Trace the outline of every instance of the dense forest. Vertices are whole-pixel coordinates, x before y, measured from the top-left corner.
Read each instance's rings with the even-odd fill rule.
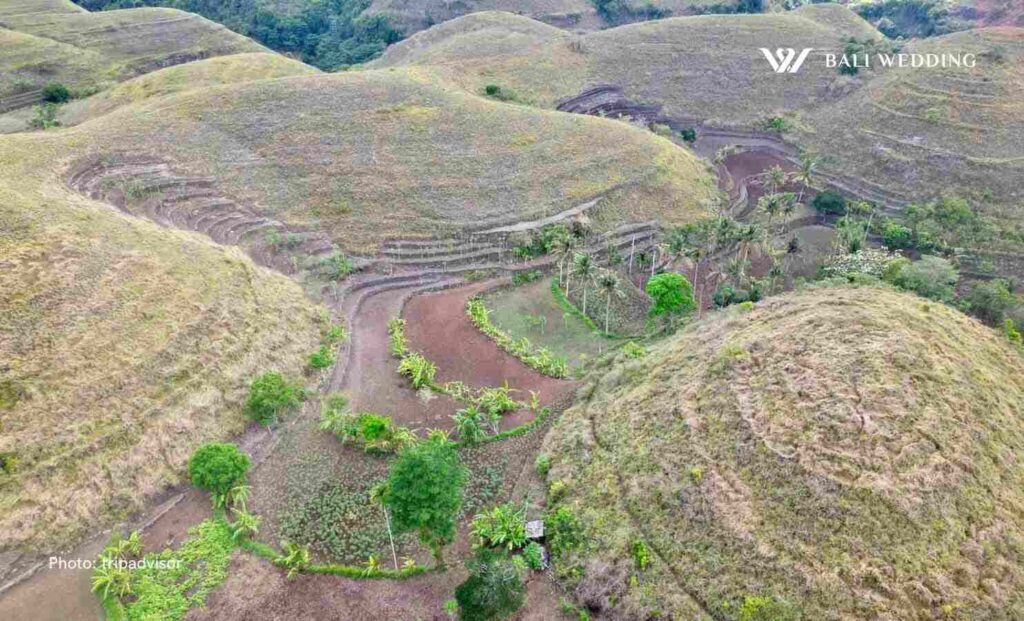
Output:
[[[386,46],[403,38],[403,34],[391,26],[386,17],[380,15],[362,16],[363,12],[369,4],[369,0],[303,0],[287,12],[267,0],[77,0],[78,4],[91,11],[152,6],[170,7],[199,14],[252,38],[275,50],[300,57],[303,61],[323,69],[331,70],[366,61],[378,56]]]

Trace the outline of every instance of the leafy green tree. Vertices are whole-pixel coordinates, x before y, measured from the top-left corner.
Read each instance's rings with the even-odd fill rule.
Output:
[[[969,312],[989,325],[996,326],[1002,324],[1006,315],[1018,302],[1016,296],[1012,293],[1009,283],[1003,279],[996,279],[989,281],[975,284],[965,296],[965,301]]]
[[[514,613],[523,605],[525,598],[525,587],[522,581],[522,569],[515,561],[499,550],[481,548],[467,565],[470,571],[470,577],[456,589],[455,598],[459,606],[459,618],[463,621],[487,621],[506,618]]]
[[[216,496],[227,496],[233,488],[244,483],[246,474],[250,466],[250,458],[232,443],[208,443],[198,448],[189,459],[188,466],[189,473],[192,483]]]
[[[655,275],[646,283],[645,292],[655,301],[649,313],[653,317],[664,315],[670,317],[693,310],[695,303],[691,283],[681,274],[670,272]]]
[[[383,498],[391,513],[393,527],[396,533],[416,531],[421,542],[431,548],[440,568],[444,568],[443,547],[453,540],[456,532],[456,517],[462,502],[462,493],[468,474],[451,442],[436,440],[427,440],[410,446],[401,451],[390,470]]]
[[[303,388],[296,384],[288,383],[281,374],[274,372],[268,372],[254,379],[250,386],[250,393],[245,407],[246,413],[256,422],[265,425],[269,425],[276,421],[282,414],[299,406],[305,396]]]
[[[820,213],[830,215],[841,215],[845,214],[846,206],[846,199],[840,192],[833,190],[826,190],[817,194],[812,201],[812,207]]]
[[[889,220],[884,223],[882,230],[882,242],[884,246],[892,250],[897,250],[909,248],[913,245],[913,233],[909,228],[891,220]]]

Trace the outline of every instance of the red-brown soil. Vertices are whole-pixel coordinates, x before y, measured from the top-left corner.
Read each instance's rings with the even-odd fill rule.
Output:
[[[488,337],[478,330],[466,315],[465,308],[468,299],[494,286],[496,282],[488,281],[460,288],[417,296],[411,299],[406,306],[403,315],[407,321],[406,332],[410,348],[420,352],[438,365],[437,382],[461,381],[472,387],[500,386],[505,382],[516,391],[513,396],[521,401],[530,401],[530,390],[538,393],[542,405],[550,405],[574,389],[574,382],[552,378],[538,373],[513,356],[502,350]],[[527,422],[533,415],[528,411],[520,411],[503,416],[502,427],[510,428]]]

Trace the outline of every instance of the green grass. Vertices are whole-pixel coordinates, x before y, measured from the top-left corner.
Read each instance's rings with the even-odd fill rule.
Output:
[[[999,575],[997,593],[956,575],[1016,564],[1024,535],[1024,468],[1014,456],[1024,450],[1022,356],[992,330],[954,310],[882,288],[822,288],[770,298],[746,313],[716,312],[632,361],[621,354],[590,376],[581,401],[559,418],[543,449],[551,458],[549,504],[571,508],[585,524],[584,547],[555,559],[556,572],[598,609],[614,605],[670,618],[744,618],[741,609],[776,609],[808,618],[914,618],[945,610],[969,619],[1024,615],[1024,575],[1015,571]],[[929,589],[933,603],[902,597],[908,589],[941,584]],[[648,551],[647,569],[636,568],[634,552],[639,539]]]
[[[526,338],[537,345],[548,348],[557,355],[566,358],[574,367],[610,348],[609,343],[594,333],[593,328],[584,323],[579,317],[567,312],[557,302],[551,292],[549,279],[545,278],[521,286],[502,290],[485,297],[493,323],[515,338]]]

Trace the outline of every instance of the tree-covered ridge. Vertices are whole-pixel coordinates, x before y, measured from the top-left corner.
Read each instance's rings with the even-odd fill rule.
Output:
[[[265,0],[231,0],[226,2],[219,0],[78,0],[78,4],[91,11],[157,6],[174,8],[198,14],[220,23],[237,32],[253,38],[275,50],[299,56],[303,61],[323,69],[335,69],[367,61],[379,55],[386,46],[403,38],[403,34],[391,26],[385,15],[363,15],[363,11],[369,6],[369,0],[305,0],[289,12]]]

